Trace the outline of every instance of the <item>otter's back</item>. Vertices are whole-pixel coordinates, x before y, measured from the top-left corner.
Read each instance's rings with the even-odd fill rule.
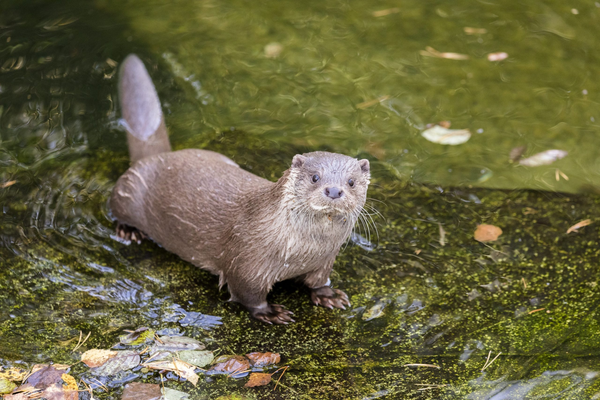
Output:
[[[191,149],[159,154],[139,160],[118,180],[111,198],[111,206],[114,216],[120,221],[139,229],[168,250],[193,263],[213,270],[212,265],[205,265],[218,256],[217,250],[233,224],[244,213],[243,206],[247,195],[270,187],[274,183],[243,170],[227,157],[211,151]]]

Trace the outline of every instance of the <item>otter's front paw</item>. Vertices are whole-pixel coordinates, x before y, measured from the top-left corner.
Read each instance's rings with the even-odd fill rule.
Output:
[[[140,244],[142,240],[146,238],[146,237],[142,232],[135,228],[121,223],[117,223],[116,233],[118,237],[126,241],[135,242],[138,244]]]
[[[328,286],[324,286],[316,289],[311,289],[311,299],[314,304],[322,306],[331,309],[335,307],[346,310],[346,306],[350,306],[349,298],[344,292],[338,289],[333,289]]]
[[[264,307],[256,308],[249,308],[251,315],[255,318],[263,322],[270,324],[287,324],[291,322],[295,322],[290,316],[294,314],[283,306],[275,304],[268,304]]]

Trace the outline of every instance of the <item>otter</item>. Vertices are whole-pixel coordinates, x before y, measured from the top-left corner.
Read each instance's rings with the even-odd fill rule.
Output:
[[[227,286],[232,300],[245,306],[253,317],[266,323],[285,324],[293,322],[292,313],[282,305],[267,303],[267,295],[276,282],[296,278],[308,286],[312,303],[325,307],[345,309],[350,303],[347,295],[341,290],[332,288],[329,277],[338,252],[351,233],[365,203],[370,177],[369,160],[360,160],[344,155],[320,151],[295,155],[290,166],[276,183],[266,180],[242,169],[230,158],[215,152],[197,149],[171,150],[159,99],[151,79],[142,61],[136,55],[129,55],[120,67],[118,88],[122,115],[127,134],[131,166],[117,181],[110,199],[110,207],[117,222],[117,236],[126,241],[140,242],[146,236],[181,258],[218,276],[220,287]]]

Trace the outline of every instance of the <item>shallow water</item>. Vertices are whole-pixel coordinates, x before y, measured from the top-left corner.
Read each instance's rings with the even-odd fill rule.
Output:
[[[243,388],[244,381],[214,376],[194,389],[189,383],[169,381],[165,385],[192,393],[199,399],[235,393],[263,398],[599,399],[598,255],[599,113],[598,3],[518,2],[317,2],[111,1],[92,2],[8,2],[0,16],[0,184],[15,180],[13,185],[0,190],[0,366],[28,365],[51,361],[72,364],[80,359],[71,351],[80,331],[93,332],[85,348],[109,348],[123,330],[146,326],[204,338],[210,348],[237,354],[253,351],[281,352],[283,365],[291,365],[279,388]],[[128,166],[125,137],[118,123],[116,76],[119,60],[132,51],[143,57],[159,90],[174,148],[198,147],[224,152],[246,169],[275,181],[296,153],[322,148],[372,160],[371,205],[380,210],[370,235],[377,248],[349,244],[338,258],[332,282],[351,296],[353,311],[331,311],[309,306],[307,291],[289,282],[276,287],[271,300],[295,311],[297,323],[286,327],[266,327],[256,322],[218,290],[216,278],[185,263],[150,242],[128,246],[115,241],[107,199],[117,178]],[[467,143],[453,147],[430,143],[420,136],[426,124],[445,120],[474,134]],[[509,162],[510,149],[527,145],[525,157],[550,148],[569,151],[568,156],[550,165],[532,168]],[[501,240],[486,245],[473,241],[473,231],[480,222],[502,227]],[[111,393],[94,392],[100,399],[119,398],[121,382],[158,379],[137,372],[110,381]],[[469,60],[438,59],[419,54],[427,47],[469,55]],[[595,223],[568,235],[568,227],[589,217]],[[502,51],[510,55],[505,61],[489,62],[485,54]],[[279,57],[265,57],[265,45],[281,44]],[[487,33],[466,34],[463,27],[484,28]],[[489,354],[502,354],[482,372]],[[85,378],[85,368],[78,364],[72,373]],[[446,233],[445,244],[440,244],[440,225]],[[417,363],[441,367],[405,367]]]

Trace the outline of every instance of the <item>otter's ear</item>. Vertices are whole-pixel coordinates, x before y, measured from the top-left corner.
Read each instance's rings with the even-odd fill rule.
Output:
[[[370,170],[370,165],[369,160],[365,159],[362,159],[358,161],[361,169],[364,174],[368,174]]]
[[[292,161],[292,167],[294,168],[298,168],[302,167],[306,159],[306,157],[302,155],[298,154],[296,155],[295,155]]]

